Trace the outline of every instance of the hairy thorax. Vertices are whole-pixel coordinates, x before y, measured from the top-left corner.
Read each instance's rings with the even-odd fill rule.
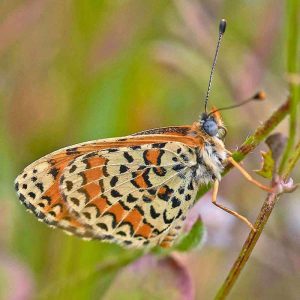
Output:
[[[197,184],[207,184],[216,180],[221,180],[221,174],[224,168],[225,162],[227,157],[227,153],[223,141],[216,137],[206,137],[203,142],[203,146],[198,148],[196,152],[197,158],[197,164],[194,171],[194,178]]]

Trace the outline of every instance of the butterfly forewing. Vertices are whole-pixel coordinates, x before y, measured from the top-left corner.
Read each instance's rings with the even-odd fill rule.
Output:
[[[189,144],[176,141],[166,135],[156,136],[148,135],[146,136],[133,136],[121,139],[110,139],[91,142],[66,148],[48,155],[29,166],[16,178],[16,184],[21,201],[41,219],[51,225],[63,228],[67,231],[85,237],[102,239],[116,242],[129,246],[141,247],[148,244],[152,246],[161,243],[164,239],[177,225],[192,203],[196,187],[191,184],[193,180],[193,169],[198,165],[192,139],[189,139]]]

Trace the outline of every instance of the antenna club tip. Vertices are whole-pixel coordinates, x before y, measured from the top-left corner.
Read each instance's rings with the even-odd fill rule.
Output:
[[[219,24],[219,32],[220,34],[224,34],[225,32],[227,23],[225,19],[221,19],[220,23]]]
[[[266,93],[263,91],[258,91],[253,97],[254,100],[258,100],[262,101],[266,99]]]

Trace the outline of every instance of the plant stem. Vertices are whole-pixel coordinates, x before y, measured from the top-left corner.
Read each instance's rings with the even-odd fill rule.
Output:
[[[255,223],[256,232],[251,231],[246,240],[238,257],[232,267],[227,277],[218,292],[215,298],[217,300],[221,300],[225,299],[236,282],[240,274],[247,262],[270,216],[278,198],[278,194],[274,193],[269,193],[265,200]],[[288,178],[296,163],[300,157],[300,141],[297,146],[294,152],[293,149],[295,141],[297,123],[297,106],[299,102],[299,87],[296,81],[290,80],[290,102],[287,106],[290,115],[289,126],[289,135],[288,139],[279,170],[279,174],[283,174],[280,180]],[[287,67],[288,77],[291,77],[298,72],[299,63],[298,48],[299,18],[298,16],[300,4],[298,0],[289,0],[287,3],[287,28],[288,32],[287,51]],[[234,159],[239,160],[243,159],[244,155],[252,151],[247,148],[253,148],[253,144],[257,143],[256,139],[260,137],[259,133],[255,138],[255,134],[248,138],[239,150],[238,153],[235,153]],[[276,187],[280,184],[276,178],[279,175],[274,175],[272,185]],[[261,128],[264,132],[265,125]]]
[[[236,152],[233,153],[233,158],[238,162],[244,159],[244,157],[256,148],[260,142],[264,140],[273,130],[287,115],[289,111],[290,107],[290,99],[288,98],[265,122],[260,126],[257,128],[253,135],[249,136]]]
[[[286,180],[291,172],[294,168],[297,162],[300,158],[300,141],[299,141],[294,150],[293,153],[287,163],[286,167],[283,171],[282,175],[283,179],[285,179]]]
[[[252,231],[249,234],[242,248],[238,257],[234,263],[227,277],[216,295],[215,300],[221,300],[225,299],[231,290],[238,278],[240,274],[247,262],[262,232],[270,216],[275,205],[279,195],[275,193],[270,193],[266,198],[261,209],[254,226],[256,228],[256,232]],[[300,141],[296,147],[295,151],[292,157],[289,161],[284,180],[288,178],[296,163],[300,158]],[[277,179],[278,175],[274,175],[272,185],[274,187],[282,183]]]
[[[282,160],[280,166],[279,172],[281,175],[289,158],[295,142],[296,131],[297,125],[297,105],[299,104],[300,98],[299,84],[293,80],[293,76],[299,72],[299,39],[297,38],[299,35],[299,30],[300,18],[299,14],[300,8],[300,1],[296,0],[288,0],[287,3],[287,72],[290,88],[291,106],[290,104],[289,135],[285,151],[283,155]]]
[[[266,198],[261,209],[254,226],[256,228],[256,232],[251,231],[248,236],[247,240],[246,240],[238,257],[232,267],[227,277],[216,295],[215,300],[221,300],[225,299],[231,290],[238,278],[240,274],[247,262],[262,232],[270,216],[275,205],[279,195],[275,193],[270,193]],[[282,179],[286,181],[295,166],[297,162],[300,158],[300,140],[287,164],[287,168],[284,171]],[[272,182],[272,186],[275,187],[279,184],[278,179],[274,179],[279,176],[275,174]]]
[[[252,231],[249,234],[238,257],[232,267],[225,281],[219,290],[214,300],[224,300],[231,290],[238,278],[253,250],[263,230],[276,203],[277,198],[277,194],[271,193],[273,194],[269,194],[264,202],[260,212],[256,220],[255,224],[256,232]]]

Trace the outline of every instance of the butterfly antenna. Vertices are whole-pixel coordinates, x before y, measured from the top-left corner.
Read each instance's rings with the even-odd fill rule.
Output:
[[[208,87],[205,100],[205,112],[207,115],[207,107],[209,96],[210,93],[213,76],[219,50],[221,41],[226,29],[226,20],[224,19],[222,19],[219,24],[219,35],[216,49],[212,66],[209,80]]]
[[[227,110],[239,107],[244,105],[250,102],[255,101],[262,101],[266,99],[266,93],[263,91],[259,91],[251,97],[240,102],[240,103],[233,105],[216,109],[212,111],[208,114],[208,116],[212,115],[217,112],[225,110]]]

